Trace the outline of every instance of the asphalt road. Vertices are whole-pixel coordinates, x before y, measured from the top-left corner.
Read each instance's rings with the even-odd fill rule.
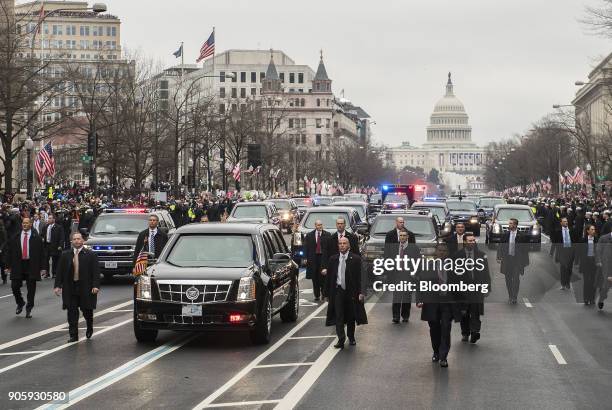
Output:
[[[334,330],[324,326],[325,304],[313,304],[310,284],[303,278],[299,321],[284,325],[277,316],[273,321],[273,338],[268,346],[252,346],[245,334],[198,334],[162,332],[154,345],[137,344],[132,334],[131,289],[129,280],[121,278],[103,286],[95,319],[95,332],[92,340],[81,339],[77,344],[67,344],[66,317],[59,300],[52,294],[52,281],[40,282],[32,320],[14,314],[15,306],[8,284],[0,289],[0,409],[61,408],[65,406],[86,409],[187,408],[224,407],[245,409],[256,408],[288,408],[473,409],[506,408],[595,409],[610,408],[612,365],[612,310],[609,304],[602,311],[581,305],[582,280],[575,273],[572,291],[559,291],[558,268],[550,258],[545,245],[541,253],[531,255],[531,264],[523,279],[518,305],[508,305],[504,281],[492,252],[488,250],[493,276],[493,292],[485,308],[481,340],[475,345],[461,342],[458,324],[453,325],[453,341],[447,370],[432,363],[427,323],[420,321],[420,311],[413,305],[409,324],[391,324],[391,306],[377,294],[370,295],[367,304],[370,325],[357,328],[357,346],[338,351],[332,347]],[[63,392],[70,395],[70,404],[53,404],[47,400],[10,400],[10,392]]]

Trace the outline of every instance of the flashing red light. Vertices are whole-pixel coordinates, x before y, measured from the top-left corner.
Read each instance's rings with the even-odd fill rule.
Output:
[[[147,211],[147,209],[143,208],[129,208],[124,210],[126,211],[124,212],[129,213],[146,213]]]
[[[242,321],[243,320],[243,316],[240,314],[230,314],[229,319],[230,323],[237,323]]]

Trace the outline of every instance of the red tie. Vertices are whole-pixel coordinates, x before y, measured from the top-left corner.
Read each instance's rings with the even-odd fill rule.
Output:
[[[28,233],[26,232],[24,232],[24,236],[22,246],[22,258],[23,260],[27,260],[28,258]]]
[[[320,233],[317,230],[316,237],[316,253],[318,254],[322,253],[321,252]]]

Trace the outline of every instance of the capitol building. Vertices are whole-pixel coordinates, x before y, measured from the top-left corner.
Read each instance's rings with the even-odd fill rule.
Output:
[[[485,148],[477,146],[471,139],[472,130],[463,104],[455,95],[450,72],[449,72],[445,95],[436,104],[430,118],[430,125],[426,127],[427,137],[427,142],[419,147],[412,146],[409,142],[403,142],[401,146],[390,149],[390,159],[398,171],[406,167],[420,167],[428,174],[433,168],[438,170],[443,183],[450,189],[454,190],[461,186],[461,190],[478,191],[484,191],[484,184]]]

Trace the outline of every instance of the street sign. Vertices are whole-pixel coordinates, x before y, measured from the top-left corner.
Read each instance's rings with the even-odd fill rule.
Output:
[[[93,160],[93,156],[92,156],[85,155],[81,157],[81,160],[84,162],[91,162]]]
[[[605,176],[599,175],[597,176],[598,180],[602,181],[605,180]]]

